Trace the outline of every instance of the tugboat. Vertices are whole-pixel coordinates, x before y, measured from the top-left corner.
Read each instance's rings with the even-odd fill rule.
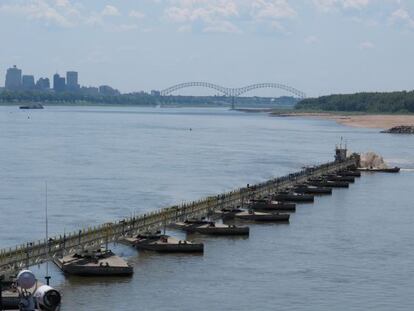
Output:
[[[255,200],[250,200],[249,205],[248,204],[249,209],[257,211],[269,211],[267,212],[276,211],[282,211],[295,212],[296,210],[296,205],[295,203],[287,202],[276,201],[261,199],[257,199]]]
[[[314,202],[314,197],[313,195],[305,194],[301,194],[293,192],[285,191],[281,191],[283,192],[279,192],[273,195],[273,199],[275,200],[282,201],[301,202]]]
[[[290,214],[274,213],[257,212],[249,210],[250,211],[245,211],[238,213],[237,212],[234,216],[236,219],[253,221],[264,222],[289,222],[290,216]]]
[[[125,238],[125,241],[133,246],[139,250],[143,250],[160,252],[165,253],[203,253],[204,249],[203,243],[195,243],[185,240],[180,240],[170,236],[160,233],[160,230],[155,233],[140,234],[135,237],[131,238]]]
[[[0,309],[3,310],[40,311],[56,311],[60,309],[61,301],[61,296],[59,292],[50,286],[42,284],[38,281],[30,270],[22,270],[18,275],[1,282],[0,303]]]
[[[292,189],[294,190],[294,192],[298,193],[315,195],[319,195],[332,194],[332,188],[328,187],[319,187],[307,184],[301,184]]]
[[[243,226],[239,226],[222,224],[218,224],[212,221],[200,220],[195,219],[191,219],[183,222],[176,223],[175,226],[189,233],[196,233],[210,235],[222,235],[220,236],[229,235],[249,235],[249,227]]]
[[[65,273],[74,275],[85,276],[128,276],[133,274],[133,267],[130,265],[123,259],[115,255],[112,251],[105,248],[97,248],[99,249],[79,250],[73,254],[68,255],[61,258],[57,257],[53,258],[54,263]]]

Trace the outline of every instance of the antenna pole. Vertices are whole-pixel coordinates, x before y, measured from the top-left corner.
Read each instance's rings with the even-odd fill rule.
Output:
[[[46,248],[47,246],[46,253],[46,275],[45,277],[47,285],[49,285],[50,278],[52,278],[49,275],[49,247],[48,228],[48,191],[47,180],[45,183],[45,223],[46,229],[45,227],[46,243]]]

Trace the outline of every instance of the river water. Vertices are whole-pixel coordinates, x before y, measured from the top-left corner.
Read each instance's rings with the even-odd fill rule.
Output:
[[[140,253],[126,246],[116,245],[112,249],[135,266],[135,275],[130,278],[98,279],[66,277],[50,263],[52,283],[63,292],[63,311],[84,310],[390,310],[414,310],[414,206],[411,192],[414,184],[414,136],[381,134],[375,129],[360,129],[341,126],[332,121],[295,118],[273,118],[263,114],[249,114],[217,108],[180,108],[48,107],[41,111],[20,111],[15,107],[0,107],[0,248],[44,238],[45,182],[48,188],[49,228],[50,234],[67,232],[213,194],[299,170],[302,166],[332,161],[335,144],[343,137],[352,151],[374,151],[382,155],[389,164],[402,166],[401,174],[366,174],[348,189],[335,190],[332,196],[317,198],[314,204],[299,206],[288,225],[251,225],[249,239],[194,236],[189,238],[205,242],[204,256],[163,255]],[[33,268],[39,278],[44,276],[45,266]],[[185,237],[181,232],[170,232],[179,237]]]

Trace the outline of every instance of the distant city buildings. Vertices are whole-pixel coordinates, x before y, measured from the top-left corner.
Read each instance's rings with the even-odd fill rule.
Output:
[[[50,88],[50,82],[49,78],[39,78],[37,82],[36,83],[36,89],[43,91],[48,91]]]
[[[22,85],[22,70],[18,69],[15,64],[13,67],[8,69],[6,75],[5,84],[5,88],[11,90],[17,90],[21,89]]]
[[[53,85],[52,87],[49,78],[40,78],[35,82],[35,77],[32,75],[22,75],[22,70],[15,65],[11,68],[7,69],[5,83],[4,91],[34,91],[47,92],[64,93],[64,92],[77,94],[81,94],[93,96],[101,95],[106,96],[117,96],[121,94],[118,90],[107,85],[103,85],[99,87],[90,87],[80,86],[78,72],[74,71],[70,71],[66,72],[66,78],[58,73],[54,74],[53,79]]]
[[[22,78],[22,88],[25,90],[33,90],[35,87],[35,83],[34,76],[32,75],[23,75]]]
[[[78,91],[80,87],[78,83],[78,72],[72,71],[68,71],[66,74],[66,80],[67,84],[66,85],[66,89],[69,91]]]
[[[60,76],[57,72],[53,77],[53,88],[55,92],[64,92],[66,88],[65,78]]]
[[[120,95],[120,92],[117,90],[107,85],[104,85],[99,87],[99,92],[101,95],[108,96],[115,96]]]

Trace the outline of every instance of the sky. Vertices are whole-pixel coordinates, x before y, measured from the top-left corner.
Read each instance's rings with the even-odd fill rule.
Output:
[[[78,71],[80,84],[88,86],[110,85],[124,92],[159,90],[182,82],[205,81],[228,87],[238,87],[261,82],[283,83],[303,91],[309,96],[366,91],[414,90],[414,0],[116,0],[0,0],[0,86],[4,84],[6,69],[16,64],[26,74],[33,74],[37,78],[73,70]],[[253,91],[246,95],[289,95],[281,90]],[[206,92],[198,89],[188,89],[180,93],[197,95]]]

